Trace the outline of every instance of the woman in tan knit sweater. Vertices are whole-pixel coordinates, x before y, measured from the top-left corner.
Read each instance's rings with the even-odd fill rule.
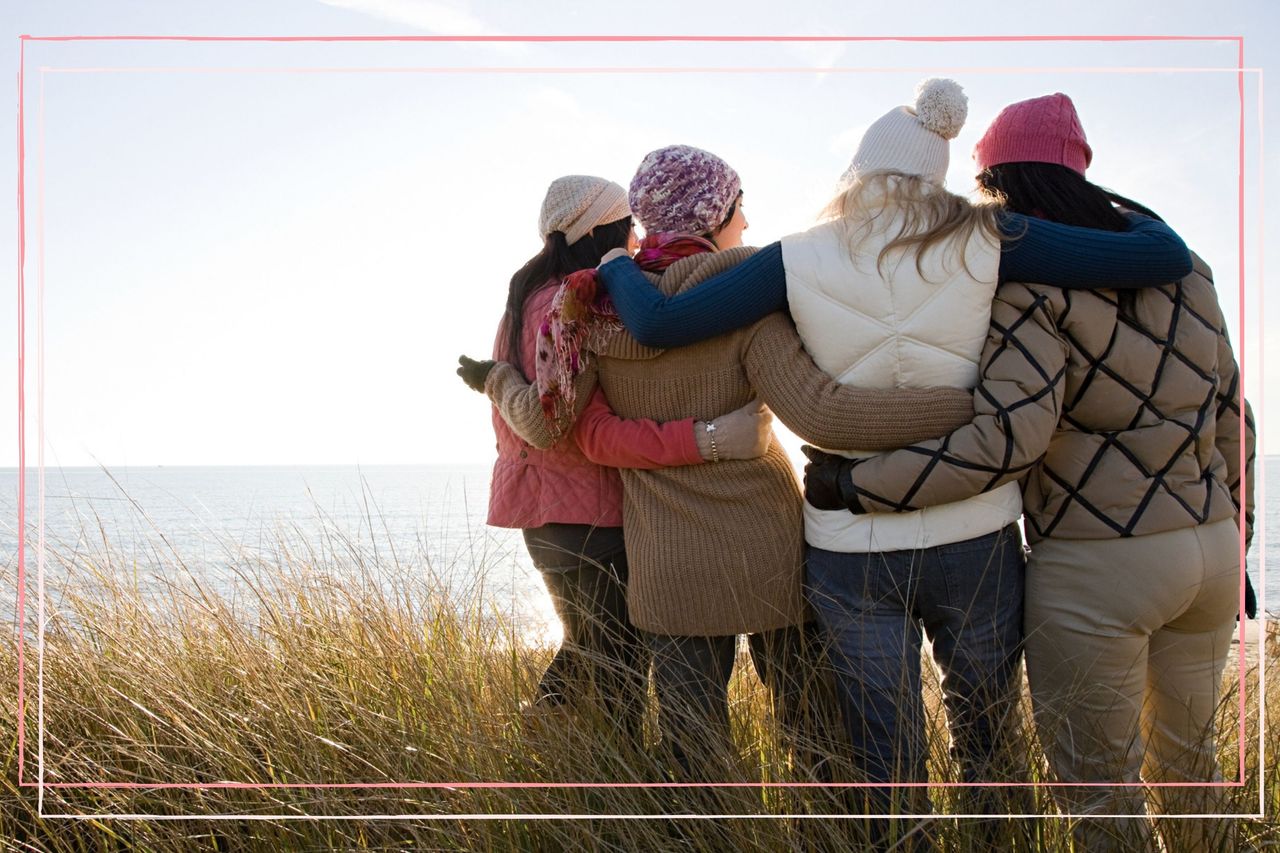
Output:
[[[762,458],[691,467],[623,471],[625,539],[630,565],[628,612],[654,652],[654,676],[664,733],[684,771],[710,780],[724,775],[712,762],[729,754],[727,688],[739,634],[749,634],[753,663],[774,698],[784,727],[792,738],[815,738],[805,705],[812,675],[822,664],[802,595],[803,531],[802,500],[790,461],[775,438]],[[539,389],[528,385],[511,368],[500,364],[488,377],[485,390],[516,431],[532,443],[545,446],[565,433],[582,398],[598,382],[616,412],[625,417],[664,421],[692,417],[709,422],[759,397],[799,436],[832,448],[890,448],[946,429],[971,417],[971,395],[960,389],[871,391],[841,386],[813,364],[785,313],[774,313],[748,327],[696,345],[664,351],[643,347],[630,338],[595,300],[591,281],[570,278],[544,326],[547,346],[539,350]],[[670,146],[647,155],[629,189],[632,210],[648,232],[637,259],[660,291],[674,295],[740,262],[754,251],[740,246],[746,224],[737,174],[720,158],[689,146]],[[714,456],[714,431],[703,435]]]

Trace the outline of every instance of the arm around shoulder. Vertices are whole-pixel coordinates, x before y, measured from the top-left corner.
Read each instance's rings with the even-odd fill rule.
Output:
[[[901,447],[912,442],[940,436],[972,419],[973,397],[971,390],[954,388],[908,389],[866,389],[839,383],[815,364],[788,315],[778,311],[754,326],[743,360],[753,386],[782,422],[804,439],[827,448],[850,450],[879,450]]]
[[[610,467],[638,469],[653,469],[703,463],[703,459],[694,436],[694,418],[665,422],[642,419],[624,419],[612,410],[602,390],[597,388],[574,426],[573,437],[585,456],[592,462]]]
[[[1020,478],[1043,456],[1057,428],[1061,413],[1069,348],[1058,333],[1050,298],[1044,291],[1020,284],[1006,284],[998,288],[981,364],[980,383],[975,392],[975,415],[971,422],[940,440],[930,441],[849,464],[849,482],[841,484],[869,512],[908,511],[965,499]]]
[[[1183,278],[1192,271],[1191,253],[1181,237],[1164,222],[1133,213],[1126,214],[1129,229],[1119,232],[1073,226],[1018,214],[1009,213],[1002,217],[1000,227],[1005,239],[1002,244],[999,272],[1001,281],[1037,282],[1065,288],[1137,288],[1163,285]]]
[[[653,287],[635,263],[627,258],[616,259],[599,267],[599,274],[629,332],[641,344],[658,349],[688,345],[746,326],[770,313],[786,307],[786,283],[780,243],[773,243],[758,251],[748,259],[680,294],[667,297]]]
[[[506,362],[499,362],[490,372],[485,382],[484,391],[503,419],[520,438],[537,448],[548,449],[562,437],[554,433],[544,416],[536,386],[529,383],[514,366]]]
[[[588,403],[597,383],[596,363],[594,358],[588,360],[583,370],[574,380],[576,397],[573,418],[563,424],[547,419],[537,387],[532,384],[511,364],[501,361],[490,372],[485,382],[484,391],[503,419],[523,440],[540,449],[550,448],[563,439]]]

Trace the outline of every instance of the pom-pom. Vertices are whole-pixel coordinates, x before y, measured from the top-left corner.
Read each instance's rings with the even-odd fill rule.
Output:
[[[967,116],[967,106],[968,100],[961,86],[953,80],[942,78],[932,78],[922,82],[917,86],[915,108],[916,115],[924,127],[948,140],[954,139],[960,132]]]

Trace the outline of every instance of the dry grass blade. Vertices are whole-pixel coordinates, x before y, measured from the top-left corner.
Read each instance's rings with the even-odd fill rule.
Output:
[[[100,518],[97,535],[47,549],[52,584],[44,652],[46,780],[59,783],[130,782],[148,785],[234,781],[268,785],[421,782],[439,787],[393,788],[45,789],[47,813],[191,816],[175,821],[53,820],[37,816],[35,790],[16,784],[16,738],[8,740],[0,808],[0,850],[80,851],[133,849],[280,850],[368,849],[527,850],[650,850],[859,849],[862,820],[786,818],[786,813],[842,813],[851,800],[839,791],[759,787],[701,790],[661,788],[545,787],[546,782],[655,782],[665,778],[660,761],[625,749],[608,717],[582,709],[565,724],[532,724],[519,714],[550,652],[525,645],[518,628],[484,597],[488,552],[476,548],[476,565],[434,566],[425,547],[395,550],[370,540],[390,534],[369,503],[360,531],[351,533],[327,518],[319,535],[285,524],[256,543],[220,541],[220,570],[233,582],[218,588],[168,548],[140,562],[116,551]],[[746,664],[731,684],[736,779],[752,783],[798,780],[761,685]],[[1226,791],[1228,811],[1253,813],[1261,800],[1271,818],[1234,821],[1239,836],[1218,847],[1280,845],[1280,771],[1272,761],[1258,784],[1258,671],[1250,671],[1245,738],[1248,783]],[[1070,841],[1064,820],[991,822],[901,821],[901,839],[932,833],[945,851],[966,851],[991,842],[1011,850],[1068,850]],[[757,815],[771,820],[515,820],[523,814],[654,815],[708,812]],[[955,779],[935,680],[930,681],[931,772],[937,780]],[[1238,695],[1229,672],[1220,721],[1224,768],[1234,776]],[[0,645],[0,693],[16,694],[16,639],[10,633]],[[349,815],[353,821],[209,821],[200,815]],[[27,775],[35,773],[36,703],[27,702]],[[1042,763],[1030,732],[1022,733],[1022,761],[1042,780]],[[943,814],[962,808],[963,799],[950,790],[936,789],[932,801]],[[995,796],[1007,807],[1027,808],[1027,792],[1000,788]],[[1268,670],[1271,717],[1280,715],[1274,664]],[[14,733],[14,704],[0,703],[0,726]],[[467,788],[461,784],[500,781],[530,784],[522,788]],[[1035,810],[1052,807],[1043,788],[1028,798]],[[434,819],[389,822],[370,815],[425,815]],[[29,698],[34,696],[35,655],[27,654]],[[502,820],[464,821],[448,815],[508,815]],[[1274,729],[1265,734],[1270,756],[1280,752]],[[11,559],[5,569],[11,587],[16,567]]]

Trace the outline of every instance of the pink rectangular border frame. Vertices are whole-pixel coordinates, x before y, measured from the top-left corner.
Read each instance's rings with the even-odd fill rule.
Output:
[[[714,42],[731,43],[900,42],[933,43],[978,42],[1233,42],[1237,44],[1237,72],[1240,103],[1238,153],[1238,228],[1240,313],[1238,330],[1241,365],[1240,404],[1244,404],[1245,206],[1245,72],[1259,73],[1259,133],[1261,138],[1261,70],[1245,68],[1243,36],[1170,36],[1148,35],[1020,36],[691,36],[684,35],[606,36],[547,35],[543,36],[196,36],[125,35],[121,36],[21,36],[18,76],[17,132],[18,136],[18,437],[19,441],[18,498],[19,547],[18,551],[17,640],[18,690],[17,702],[18,786],[46,788],[129,789],[298,788],[302,789],[457,788],[792,787],[969,787],[970,783],[567,783],[508,782],[452,783],[443,782],[331,783],[254,783],[222,782],[204,783],[50,782],[24,780],[25,756],[25,588],[26,584],[25,471],[25,272],[26,250],[25,176],[25,42],[122,41],[211,42],[528,42],[532,43],[577,42]],[[1088,787],[1102,785],[1140,787],[1241,787],[1245,783],[1245,681],[1244,628],[1240,628],[1239,694],[1240,699],[1238,780],[1219,783],[983,783],[990,787]],[[1243,610],[1246,547],[1242,532],[1240,606]],[[1244,480],[1244,425],[1241,429],[1241,473]],[[41,277],[39,300],[43,303],[43,281]],[[43,453],[38,464],[43,479]],[[1062,817],[1056,814],[1021,817]],[[1234,814],[1211,817],[1248,817]]]

